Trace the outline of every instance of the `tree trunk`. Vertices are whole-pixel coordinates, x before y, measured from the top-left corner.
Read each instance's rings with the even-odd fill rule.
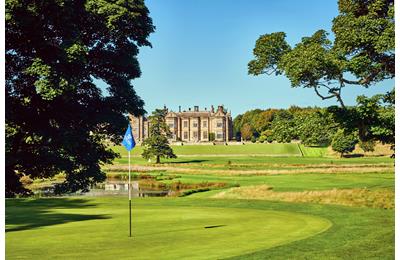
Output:
[[[160,164],[160,156],[157,155],[156,160],[157,165],[159,162]]]
[[[343,158],[343,153],[340,153],[340,158]]]

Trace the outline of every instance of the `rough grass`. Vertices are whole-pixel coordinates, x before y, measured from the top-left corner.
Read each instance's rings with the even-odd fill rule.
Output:
[[[279,201],[302,203],[309,203],[330,204],[350,206],[379,208],[390,209],[394,209],[394,191],[386,189],[371,190],[365,189],[338,189],[314,191],[290,192],[277,192],[273,191],[272,187],[265,185],[260,185],[256,186],[236,187],[219,193],[213,196],[213,198],[236,199],[253,199]]]
[[[142,172],[147,170],[148,171],[160,170],[168,172],[186,173],[195,174],[227,175],[266,175],[289,174],[312,173],[324,173],[328,174],[339,173],[349,173],[356,172],[361,173],[384,172],[392,171],[394,167],[390,165],[370,166],[358,166],[326,167],[301,168],[283,169],[254,170],[250,169],[238,169],[222,170],[218,169],[216,170],[203,168],[205,169],[198,168],[196,169],[176,166],[154,165],[152,166],[132,166],[132,171],[138,171]],[[124,166],[118,165],[111,165],[104,169],[110,171],[127,171],[130,167],[126,165]]]

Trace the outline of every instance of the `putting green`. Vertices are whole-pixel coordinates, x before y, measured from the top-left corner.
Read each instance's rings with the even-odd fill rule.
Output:
[[[6,227],[8,231],[6,235],[6,253],[7,259],[168,259],[215,259],[244,254],[288,243],[315,235],[328,229],[332,224],[329,220],[314,216],[281,211],[229,208],[164,206],[139,204],[134,206],[133,217],[133,238],[128,237],[127,210],[120,206],[116,207],[111,201],[89,208],[52,207],[41,213],[38,220],[33,220],[44,225],[33,225],[16,225],[11,218],[10,213],[18,218],[17,214],[23,209],[15,207],[7,207]],[[52,224],[43,224],[46,219]],[[76,216],[86,216],[92,217],[82,218]],[[36,213],[32,210],[33,218]],[[70,221],[62,221],[63,218]]]

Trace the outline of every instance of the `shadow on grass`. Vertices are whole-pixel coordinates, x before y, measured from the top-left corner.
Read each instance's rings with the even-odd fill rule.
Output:
[[[61,224],[72,222],[99,219],[107,219],[111,217],[105,215],[97,215],[77,214],[56,212],[53,210],[62,209],[79,209],[96,207],[96,204],[88,204],[89,200],[83,199],[71,199],[63,198],[49,199],[7,199],[5,212],[6,212],[5,220],[6,226],[6,232],[10,232],[34,229],[36,228]]]
[[[162,234],[169,233],[173,233],[189,231],[193,231],[197,230],[206,229],[218,228],[228,226],[226,225],[213,225],[211,226],[197,227],[181,229],[175,229],[158,232],[154,232],[145,234],[138,235],[135,237],[149,236]]]
[[[202,159],[194,159],[192,160],[179,161],[171,162],[165,162],[165,164],[180,164],[195,163],[200,163],[205,162],[210,160]]]
[[[357,158],[364,157],[364,155],[362,154],[346,154],[342,156],[345,158]]]

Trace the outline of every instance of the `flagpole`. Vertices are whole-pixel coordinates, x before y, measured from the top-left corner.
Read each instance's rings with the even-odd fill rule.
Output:
[[[128,151],[128,156],[129,160],[128,158],[129,164],[129,175],[128,179],[129,177],[128,185],[129,207],[129,237],[131,237],[131,173],[130,156],[130,151]]]
[[[129,167],[128,184],[128,188],[129,208],[129,237],[133,236],[132,235],[132,212],[131,199],[132,195],[131,186],[131,168],[130,155],[130,151],[134,148],[136,144],[133,136],[130,124],[128,124],[128,127],[126,131],[123,139],[122,144],[126,149],[128,152],[128,163]]]

